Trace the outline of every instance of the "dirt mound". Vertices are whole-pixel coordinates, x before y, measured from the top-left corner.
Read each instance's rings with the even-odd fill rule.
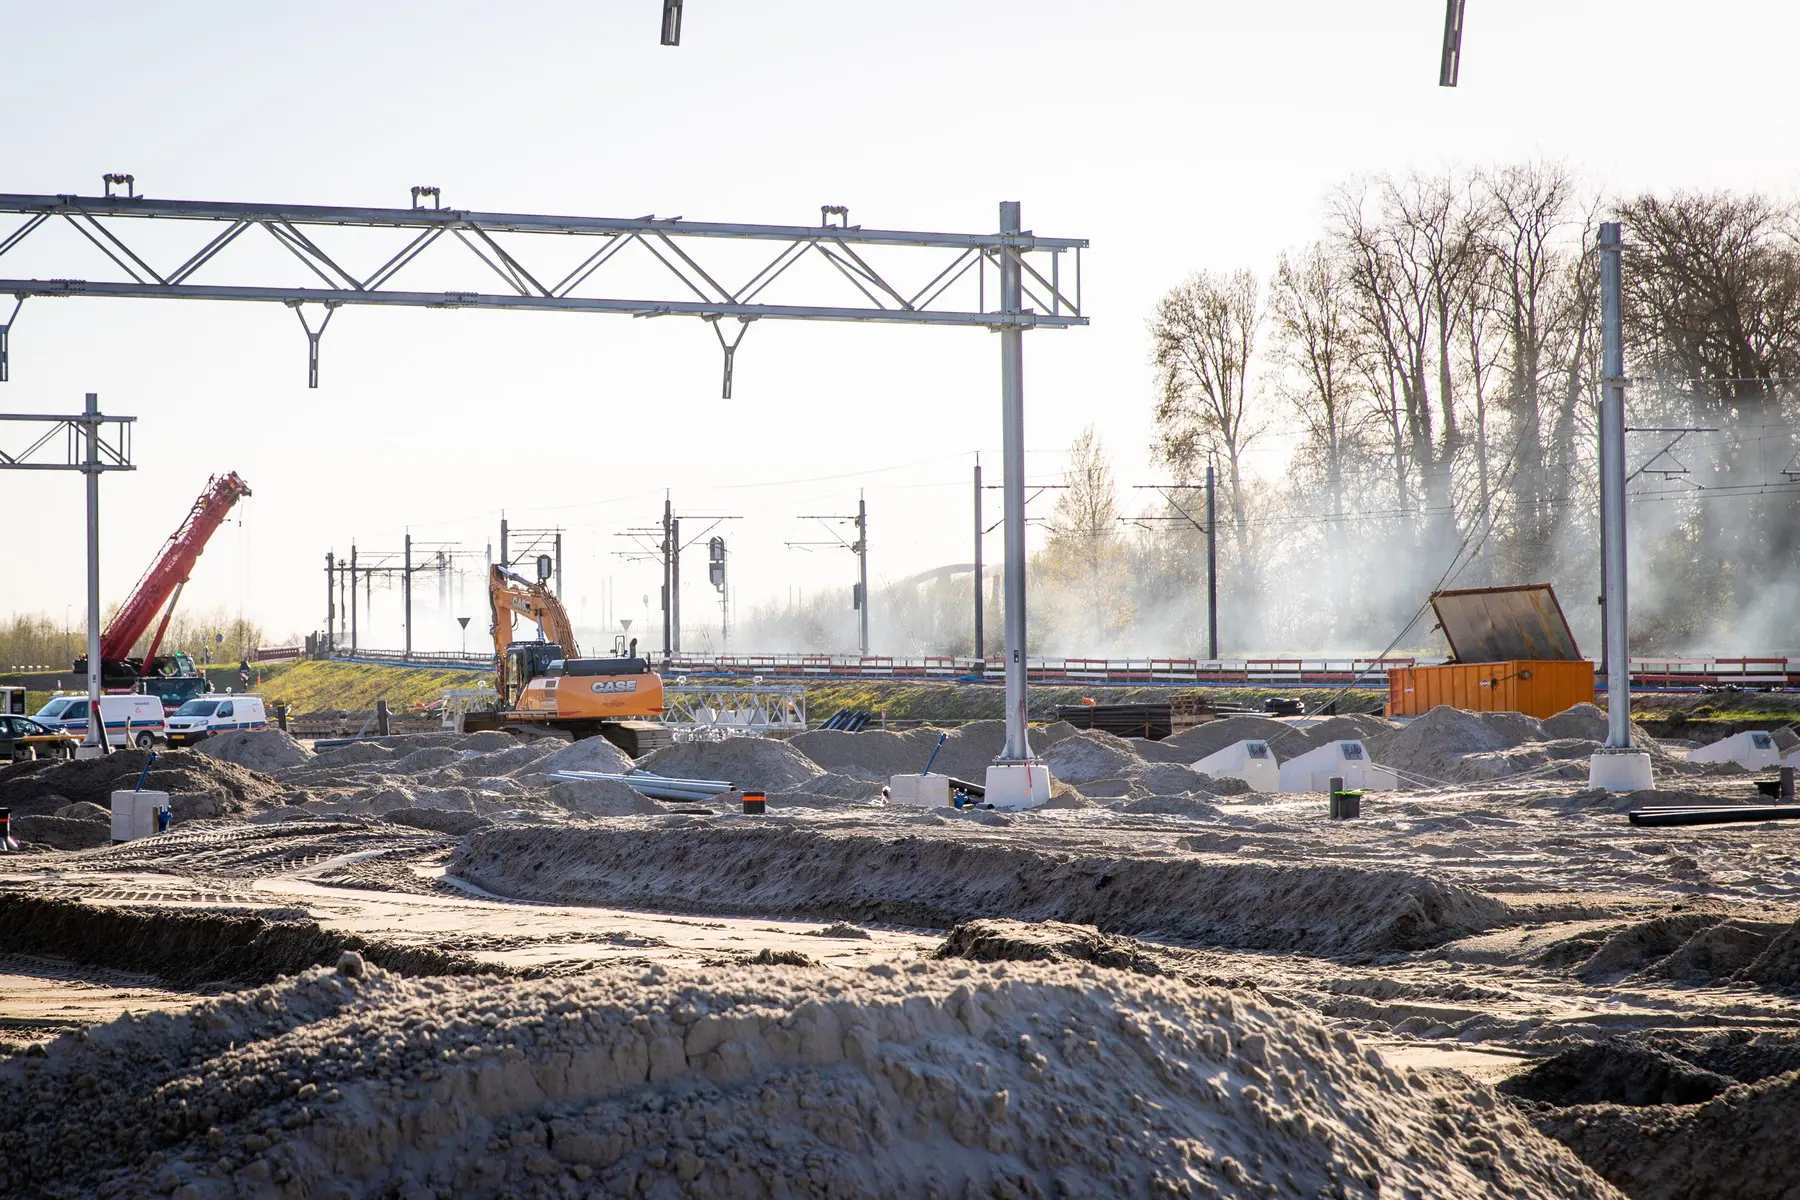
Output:
[[[1302,732],[1290,725],[1268,718],[1256,716],[1236,716],[1202,724],[1176,734],[1161,743],[1167,747],[1177,747],[1189,756],[1185,760],[1191,763],[1243,740],[1266,740],[1278,758],[1293,757],[1311,748]]]
[[[1660,1050],[1620,1040],[1611,1040],[1574,1047],[1543,1061],[1499,1084],[1497,1090],[1520,1098],[1559,1107],[1582,1104],[1655,1105],[1691,1105],[1710,1100],[1733,1085],[1733,1079],[1698,1067]]]
[[[91,906],[72,901],[0,893],[0,953],[50,954],[85,964],[155,975],[180,988],[223,982],[245,985],[265,983],[315,965],[336,961],[346,948],[360,951],[371,961],[406,974],[501,974],[502,968],[427,948],[376,942],[323,929],[314,920],[276,920],[240,913]]]
[[[981,962],[1080,962],[1147,975],[1165,974],[1155,958],[1142,952],[1140,944],[1132,939],[1102,933],[1092,926],[1053,922],[1026,923],[999,918],[961,923],[950,930],[934,957],[942,959],[966,959]]]
[[[110,811],[107,807],[84,801],[66,805],[56,810],[52,815],[60,818],[110,821]]]
[[[33,815],[52,812],[72,802],[89,802],[110,810],[111,792],[135,788],[150,754],[130,748],[93,760],[39,760],[0,767],[0,806],[10,807],[15,815]],[[144,789],[170,792],[176,820],[239,814],[280,802],[283,790],[276,781],[254,771],[189,749],[159,752],[143,785]]]
[[[748,788],[776,792],[804,790],[806,784],[826,772],[799,750],[782,741],[744,736],[717,742],[695,742],[663,748],[643,759],[641,768],[662,776],[729,781],[742,789]]]
[[[318,752],[309,765],[317,767],[345,767],[380,762],[391,762],[397,757],[392,750],[373,741],[360,741]]]
[[[1785,991],[1800,991],[1800,921],[1776,935],[1758,957],[1741,971],[1739,978],[1763,987]]]
[[[52,1043],[45,1056],[0,1062],[0,1187],[15,1195],[294,1195],[358,1197],[631,1195],[840,1196],[1266,1195],[1331,1196],[1415,1195],[1454,1200],[1507,1194],[1551,1200],[1617,1200],[1614,1192],[1477,1084],[1391,1070],[1344,1034],[1229,993],[1120,974],[1088,979],[1066,964],[844,973],[827,999],[812,974],[791,968],[609,969],[576,979],[532,983],[401,979],[353,959],[273,986],[209,1001],[183,1013],[128,1017]]]
[[[626,829],[602,826],[552,831],[498,826],[469,835],[448,870],[487,890],[516,898],[728,913],[803,916],[947,928],[963,921],[996,916],[1090,924],[1108,932],[1142,934],[1247,948],[1297,950],[1320,955],[1421,947],[1495,925],[1505,918],[1505,906],[1465,888],[1408,871],[1311,864],[1224,863],[1191,857],[1121,858],[996,840],[979,826],[951,820],[925,839],[902,832],[690,822],[677,829]]]
[[[1789,1073],[1752,1085],[1735,1087],[1702,1104],[1687,1106],[1629,1107],[1613,1105],[1579,1106],[1538,1114],[1534,1122],[1634,1200],[1791,1200],[1800,1163],[1800,1073]]]
[[[207,756],[240,765],[256,771],[266,773],[303,764],[313,757],[313,753],[279,728],[260,730],[242,730],[209,736],[197,744],[196,749]]]
[[[1195,820],[1217,821],[1223,814],[1217,806],[1187,795],[1157,795],[1137,800],[1127,800],[1110,806],[1120,812],[1130,814],[1172,815]]]
[[[1079,731],[1047,748],[1043,753],[1043,760],[1054,778],[1073,784],[1118,777],[1143,767],[1143,761],[1125,740],[1107,732],[1097,731]]]

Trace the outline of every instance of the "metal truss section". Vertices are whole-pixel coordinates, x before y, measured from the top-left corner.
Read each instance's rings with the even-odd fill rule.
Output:
[[[26,425],[23,436],[31,439],[18,450],[7,449],[8,444],[17,445],[10,436],[10,428],[0,431],[0,469],[37,470],[126,471],[136,469],[131,460],[131,437],[135,416],[15,414],[0,413],[0,422]],[[92,425],[96,435],[93,458],[88,457],[87,427]]]
[[[714,686],[689,683],[664,684],[665,724],[696,738],[762,734],[772,732],[802,732],[807,728],[805,685],[755,684],[744,687]]]
[[[344,305],[471,308],[697,317],[712,324],[725,355],[724,395],[730,397],[733,360],[749,324],[762,319],[867,322],[1006,328],[1060,328],[1088,324],[1081,303],[1081,255],[1086,239],[1040,237],[1030,231],[966,234],[867,229],[850,224],[843,206],[822,206],[820,225],[795,226],[694,222],[679,217],[622,219],[481,212],[438,207],[439,188],[415,186],[410,208],[368,208],[167,200],[146,197],[0,194],[0,213],[21,216],[24,222],[0,236],[0,273],[7,254],[53,225],[70,225],[109,261],[111,279],[0,277],[0,294],[14,297],[13,318],[26,298],[76,296],[276,302],[294,308],[309,339],[309,386],[317,387],[320,338],[334,311]],[[849,303],[772,303],[768,290],[799,264],[821,260],[860,297]],[[306,268],[317,283],[282,287],[225,252],[246,235],[278,245]],[[470,273],[466,287],[450,291],[408,289],[402,276],[428,249],[442,242]],[[641,296],[605,295],[606,268],[634,245],[663,286]],[[344,249],[329,248],[334,230],[374,230],[393,235],[372,269],[351,265]],[[177,257],[148,249],[143,236],[149,223],[187,222],[200,231]],[[583,252],[572,268],[550,270],[544,240],[583,239]],[[1013,307],[987,278],[1017,267],[1026,303]],[[748,267],[716,261],[721,243],[765,245]],[[9,320],[0,326],[0,382],[6,378]],[[870,250],[900,261],[874,266]],[[307,318],[306,305],[320,306],[316,325]],[[721,326],[727,319],[741,323],[732,337]],[[159,254],[180,261],[153,265]]]

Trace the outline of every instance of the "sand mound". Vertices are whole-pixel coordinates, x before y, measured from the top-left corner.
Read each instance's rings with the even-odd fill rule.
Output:
[[[1517,713],[1473,713],[1440,705],[1405,725],[1364,740],[1373,761],[1399,771],[1404,783],[1408,778],[1432,782],[1458,783],[1497,778],[1545,764],[1547,756],[1532,752],[1516,757],[1504,754],[1498,759],[1481,757],[1492,753],[1514,751],[1527,744],[1546,740],[1537,720]]]
[[[866,1197],[1116,1195],[1538,1197],[1547,1200],[1615,1200],[1611,1190],[1476,1084],[1392,1071],[1345,1035],[1231,994],[1060,964],[847,975],[826,1000],[793,970],[746,967],[680,972],[611,969],[578,979],[529,983],[399,979],[350,957],[342,965],[170,1014],[129,1017],[53,1043],[45,1056],[0,1063],[0,1185],[15,1194],[334,1195],[344,1197],[662,1195]]]
[[[1394,722],[1375,714],[1357,713],[1329,718],[1299,731],[1305,738],[1311,748],[1316,748],[1332,741],[1347,740],[1367,740],[1398,728]]]
[[[454,745],[457,750],[487,753],[508,748],[518,744],[518,739],[513,735],[502,730],[483,730],[462,736]]]
[[[228,981],[239,985],[265,983],[315,965],[335,961],[345,949],[354,949],[391,970],[420,975],[505,973],[503,968],[423,947],[395,945],[323,929],[315,920],[199,910],[140,909],[86,905],[77,902],[0,893],[0,952],[51,954],[85,964],[151,974],[181,988]]]
[[[665,811],[655,801],[617,780],[604,779],[600,780],[565,781],[557,783],[544,794],[550,801],[573,812],[594,816],[621,816],[655,814]]]
[[[1608,720],[1606,711],[1591,703],[1581,703],[1542,721],[1541,728],[1545,736],[1554,739],[1577,738],[1589,741],[1602,741],[1608,736]]]
[[[360,741],[318,752],[309,765],[317,767],[346,767],[378,762],[391,762],[397,757],[392,750],[373,741]]]
[[[1181,816],[1188,819],[1213,821],[1221,818],[1222,812],[1217,806],[1187,795],[1156,795],[1141,799],[1124,801],[1110,806],[1123,813]]]
[[[12,818],[11,830],[14,837],[26,846],[39,845],[61,850],[76,850],[111,844],[110,819],[68,818],[52,815],[31,815]]]
[[[1718,1095],[1734,1084],[1729,1077],[1698,1068],[1664,1051],[1618,1040],[1576,1046],[1539,1063],[1499,1084],[1498,1091],[1524,1099],[1555,1106],[1605,1103],[1631,1106],[1700,1104]]]
[[[10,807],[16,816],[50,813],[73,802],[89,802],[110,810],[111,791],[134,789],[150,755],[130,748],[90,760],[39,760],[0,767],[0,806]],[[142,787],[170,792],[176,820],[239,814],[280,802],[283,790],[274,780],[251,770],[189,749],[160,752]]]
[[[603,737],[592,737],[579,740],[534,760],[530,767],[530,774],[548,774],[555,771],[578,770],[615,774],[628,773],[636,767],[631,758]]]
[[[313,757],[312,752],[279,728],[260,730],[243,730],[209,736],[197,744],[196,749],[202,754],[266,773],[303,764]]]
[[[826,773],[819,765],[788,743],[771,739],[745,737],[713,742],[695,742],[667,747],[647,756],[639,765],[650,772],[668,777],[722,780],[746,788],[777,792],[804,790],[806,783]]]
[[[1693,905],[1677,905],[1667,914],[1631,924],[1611,934],[1575,972],[1577,977],[1588,983],[1611,982],[1675,953],[1692,935],[1726,920],[1728,913],[1722,906],[1701,902]]]
[[[106,807],[91,802],[84,801],[69,804],[57,809],[52,815],[60,818],[110,821],[110,810]]]
[[[1091,926],[1054,922],[1027,923],[1009,920],[980,920],[962,923],[951,929],[934,956],[941,959],[964,959],[982,962],[1080,962],[1147,975],[1160,975],[1165,973],[1154,958],[1142,952],[1140,945],[1132,939],[1105,934]]]
[[[891,775],[917,772],[925,768],[942,730],[921,728],[900,732],[873,730],[855,733],[832,730],[814,730],[794,735],[787,743],[827,771],[885,783]],[[933,772],[941,769],[933,762]]]
[[[518,898],[727,913],[806,916],[943,928],[982,917],[1069,921],[1116,932],[1260,949],[1292,949],[1320,955],[1421,947],[1502,922],[1505,906],[1466,888],[1407,871],[1315,864],[1221,863],[1184,855],[1126,859],[997,840],[977,825],[950,818],[927,840],[898,830],[877,832],[755,824],[688,822],[677,829],[626,829],[604,826],[552,831],[498,827],[472,833],[453,858],[448,870],[489,891]]]
[[[1187,762],[1197,761],[1241,740],[1267,740],[1278,759],[1283,759],[1295,756],[1311,748],[1302,732],[1289,725],[1272,719],[1255,716],[1236,716],[1199,725],[1178,733],[1163,741],[1164,746],[1178,747],[1188,755]]]
[[[1073,784],[1118,777],[1143,766],[1143,761],[1124,739],[1103,731],[1079,731],[1047,748],[1043,753],[1043,760],[1054,778]]]
[[[1591,1167],[1635,1200],[1787,1200],[1794,1195],[1794,1178],[1800,1170],[1800,1073],[1789,1073],[1753,1085],[1733,1087],[1703,1104],[1686,1106],[1628,1107],[1609,1105],[1569,1107],[1538,1115],[1536,1122],[1542,1130],[1566,1144]]]

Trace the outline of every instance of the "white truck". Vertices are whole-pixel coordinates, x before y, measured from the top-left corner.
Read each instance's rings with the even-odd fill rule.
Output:
[[[268,728],[264,704],[261,697],[229,694],[221,695],[214,694],[188,700],[169,716],[167,723],[169,745],[175,746],[197,742],[212,734],[242,730],[258,730]]]
[[[160,699],[154,696],[134,694],[101,695],[100,712],[108,745],[121,748],[131,746],[147,750],[167,738],[165,713]],[[84,736],[89,725],[89,701],[85,695],[54,697],[32,717],[35,721],[51,729]]]

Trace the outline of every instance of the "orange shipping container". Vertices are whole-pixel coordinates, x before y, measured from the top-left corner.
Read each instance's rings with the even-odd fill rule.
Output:
[[[1387,710],[1389,716],[1418,716],[1441,704],[1470,711],[1516,711],[1539,719],[1553,716],[1575,705],[1594,701],[1596,670],[1590,661],[1579,660],[1460,663],[1395,669],[1389,672],[1390,694]]]

